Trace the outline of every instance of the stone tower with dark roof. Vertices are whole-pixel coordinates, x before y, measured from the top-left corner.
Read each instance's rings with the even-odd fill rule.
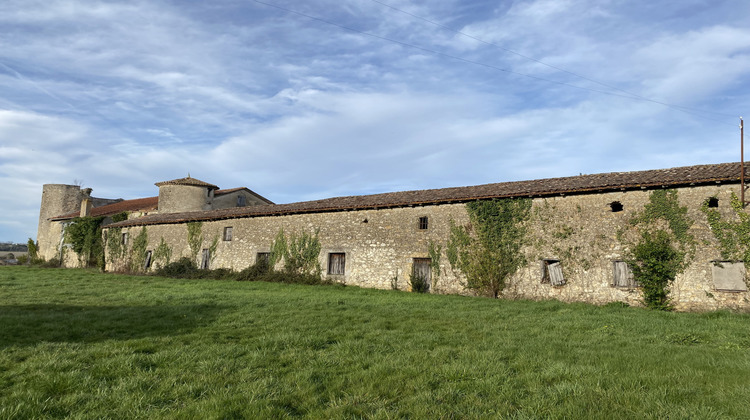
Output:
[[[187,176],[189,177],[167,181],[159,182],[155,184],[159,188],[158,209],[158,214],[211,210],[215,191],[218,190],[218,186]]]

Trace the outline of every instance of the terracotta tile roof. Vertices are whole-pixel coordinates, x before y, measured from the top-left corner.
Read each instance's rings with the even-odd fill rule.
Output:
[[[206,211],[150,215],[110,225],[114,227],[176,223],[291,214],[387,208],[462,202],[492,198],[537,197],[572,194],[597,193],[611,191],[684,186],[725,182],[738,183],[740,176],[740,163],[725,163],[721,164],[704,165],[632,172],[620,172],[514,182],[495,183],[475,186],[398,192],[359,196],[339,197],[313,201],[274,205],[264,205]]]
[[[111,204],[92,208],[89,215],[93,217],[105,216],[109,216],[127,211],[132,212],[136,211],[143,212],[156,210],[158,206],[158,197],[147,197],[138,199],[124,200]],[[58,221],[71,219],[79,216],[80,212],[79,211],[51,218],[52,221]]]
[[[207,187],[210,189],[219,190],[218,186],[196,179],[189,176],[187,177],[168,181],[158,182],[154,184],[158,187],[166,185],[183,185],[194,186]]]

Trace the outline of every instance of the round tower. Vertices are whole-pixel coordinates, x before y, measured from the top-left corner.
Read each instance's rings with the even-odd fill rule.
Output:
[[[194,211],[211,210],[214,196],[214,191],[219,188],[215,185],[189,177],[169,181],[159,182],[155,184],[159,188],[158,211],[161,214],[166,213],[189,212]]]
[[[43,187],[38,226],[37,240],[39,245],[39,256],[45,259],[50,259],[58,256],[57,253],[62,233],[62,225],[58,222],[53,222],[48,219],[64,215],[75,212],[79,212],[83,199],[88,195],[82,192],[80,186],[75,185],[55,184],[44,184]],[[90,188],[86,190],[90,194]]]

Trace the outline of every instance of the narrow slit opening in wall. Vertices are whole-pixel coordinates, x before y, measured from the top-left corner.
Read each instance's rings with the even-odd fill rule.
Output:
[[[614,201],[609,204],[612,213],[613,212],[619,212],[623,211],[623,205],[621,202],[617,201]]]
[[[554,286],[560,286],[565,285],[566,281],[563,275],[562,268],[560,260],[554,259],[545,259],[541,261],[541,283],[550,284]]]

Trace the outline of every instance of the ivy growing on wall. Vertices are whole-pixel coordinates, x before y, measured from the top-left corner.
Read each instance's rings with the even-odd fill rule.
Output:
[[[467,279],[467,287],[496,298],[505,287],[507,280],[527,261],[520,251],[524,241],[526,230],[525,223],[529,218],[532,201],[526,197],[517,199],[496,199],[471,202],[466,205],[470,220],[467,226],[458,226],[451,220],[450,235],[446,251],[451,267],[464,273]]]
[[[108,228],[106,239],[106,255],[115,270],[122,269],[121,265],[126,253],[126,249],[122,242],[122,228],[116,227],[118,228]],[[128,216],[126,212],[123,212],[112,216],[112,222],[114,223],[127,220]]]
[[[197,257],[199,252],[200,252],[203,240],[202,227],[202,222],[198,221],[187,223],[187,238],[191,253],[191,258],[193,262],[197,261]]]
[[[168,246],[168,245],[162,236],[159,244],[156,248],[153,253],[153,257],[154,263],[157,269],[165,266],[169,264],[171,260],[172,254],[172,248]]]
[[[735,220],[727,220],[714,208],[709,208],[707,199],[703,204],[702,210],[707,217],[709,225],[715,237],[719,243],[719,250],[723,259],[730,260],[740,260],[744,261],[746,267],[750,268],[750,216],[744,208],[740,200],[733,191],[730,203],[733,210],[737,217]]]
[[[650,193],[649,200],[643,210],[635,214],[626,230],[618,231],[618,236],[628,249],[625,257],[633,272],[634,278],[642,287],[644,302],[649,309],[670,310],[669,288],[677,275],[685,269],[695,254],[695,240],[689,232],[693,222],[687,215],[687,207],[679,205],[677,190],[657,190]]]
[[[148,243],[148,237],[145,225],[134,239],[129,254],[128,262],[130,271],[133,272],[139,272],[145,269],[146,250]]]
[[[271,247],[271,254],[269,260],[269,264],[272,268],[278,261],[283,260],[285,272],[297,274],[309,274],[317,276],[321,276],[321,269],[318,259],[321,249],[321,245],[318,237],[319,229],[312,234],[305,232],[298,234],[290,234],[288,238],[281,229],[277,235]]]
[[[440,261],[442,250],[442,245],[436,243],[432,241],[429,241],[428,246],[428,253],[430,260],[430,266],[432,273],[432,278],[431,280],[433,288],[437,288],[438,281],[440,277]]]
[[[102,231],[101,226],[104,217],[78,217],[71,220],[65,230],[65,243],[70,245],[72,249],[77,255],[80,264],[85,267],[102,267],[104,262],[103,255]]]

